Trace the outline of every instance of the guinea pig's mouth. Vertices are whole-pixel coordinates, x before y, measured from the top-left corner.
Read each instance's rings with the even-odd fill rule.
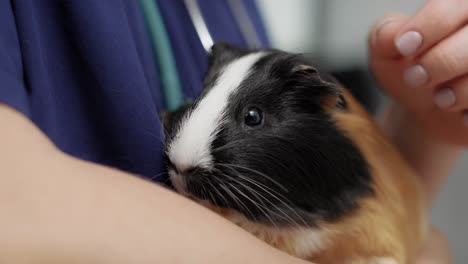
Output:
[[[170,170],[169,173],[169,178],[176,191],[180,194],[199,203],[206,204],[208,203],[213,204],[213,201],[210,201],[208,198],[197,195],[189,190],[189,187],[186,180],[185,180],[183,176],[172,170]]]
[[[181,175],[172,170],[170,170],[169,173],[169,178],[176,191],[181,194],[188,197],[192,198],[193,195],[188,192],[187,185],[186,181],[185,181]]]
[[[252,185],[240,184],[242,182],[233,180],[232,175],[218,174],[208,170],[202,170],[198,173],[194,175],[186,175],[178,173],[174,170],[169,170],[169,177],[176,191],[186,197],[216,212],[224,212],[225,209],[230,209],[240,213],[248,219],[254,222],[274,226],[309,226],[307,219],[308,217],[299,210],[283,196],[269,187],[263,187],[258,183]]]

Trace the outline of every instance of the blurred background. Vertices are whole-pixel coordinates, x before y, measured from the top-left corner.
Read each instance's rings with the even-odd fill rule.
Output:
[[[257,0],[274,47],[289,51],[303,53],[309,53],[323,64],[327,65],[332,72],[342,81],[355,88],[373,91],[371,98],[364,102],[369,110],[377,113],[385,103],[385,98],[379,92],[368,70],[366,41],[368,30],[377,18],[391,11],[401,11],[408,14],[413,13],[424,4],[426,0],[383,0],[379,1],[359,0]],[[468,229],[464,226],[468,221],[468,205],[464,201],[468,196],[465,192],[468,185],[468,151],[458,163],[433,209],[432,214],[433,223],[438,227],[448,236],[455,258],[455,263],[463,263],[468,257],[468,249],[467,245]]]

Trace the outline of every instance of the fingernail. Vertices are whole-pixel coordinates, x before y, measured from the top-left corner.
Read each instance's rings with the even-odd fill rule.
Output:
[[[421,45],[423,40],[423,38],[421,34],[415,31],[410,31],[405,33],[399,37],[395,44],[401,55],[405,56],[409,56],[415,54]]]
[[[389,24],[390,24],[396,21],[396,19],[394,18],[389,18],[380,22],[377,27],[375,31],[375,35],[373,37],[372,41],[372,45],[375,45],[377,43],[378,37],[383,28]]]
[[[423,66],[418,64],[411,67],[407,69],[404,73],[404,80],[407,85],[411,87],[418,87],[423,85],[429,80],[429,76],[427,72]]]
[[[434,99],[434,103],[441,109],[447,109],[454,105],[456,102],[456,97],[452,89],[448,88],[444,88],[436,93]]]

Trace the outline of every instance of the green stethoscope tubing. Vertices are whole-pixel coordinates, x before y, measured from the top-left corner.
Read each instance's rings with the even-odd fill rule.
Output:
[[[176,111],[184,102],[181,83],[169,37],[165,26],[164,21],[158,6],[155,0],[140,0],[140,4],[145,18],[155,57],[159,70],[166,111]]]
[[[140,0],[140,4],[145,18],[155,57],[159,70],[166,111],[174,111],[184,104],[184,98],[180,79],[173,51],[163,18],[156,0]],[[226,0],[240,28],[242,34],[247,44],[251,48],[258,48],[260,43],[254,27],[245,9],[240,0]],[[206,52],[210,52],[211,47],[214,43],[205,21],[201,13],[197,0],[183,0],[198,36]]]

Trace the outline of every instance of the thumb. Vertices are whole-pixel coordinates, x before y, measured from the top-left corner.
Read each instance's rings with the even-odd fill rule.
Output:
[[[409,17],[403,14],[397,13],[390,13],[380,18],[373,26],[369,33],[368,42],[370,55],[373,60],[388,60],[400,58],[401,56],[399,52],[396,47],[394,40],[397,35],[399,31],[405,24],[409,19]]]

